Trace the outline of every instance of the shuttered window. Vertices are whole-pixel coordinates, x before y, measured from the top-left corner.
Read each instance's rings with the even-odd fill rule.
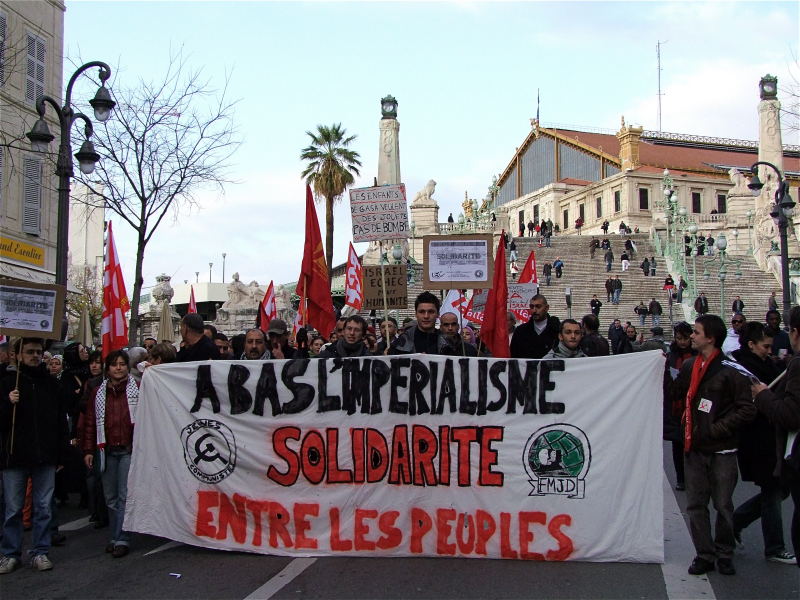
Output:
[[[7,28],[7,19],[4,13],[0,12],[0,88],[4,85],[6,76],[5,67],[6,34]]]
[[[27,36],[27,46],[26,93],[26,102],[34,105],[38,98],[44,94],[45,70],[45,60],[46,42],[41,38],[29,33]]]
[[[23,157],[23,199],[22,232],[39,236],[41,232],[41,199],[42,177],[42,161],[39,157],[27,155]]]

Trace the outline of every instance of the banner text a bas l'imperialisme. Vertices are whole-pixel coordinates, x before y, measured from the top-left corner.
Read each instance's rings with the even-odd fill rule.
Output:
[[[231,361],[166,365],[147,369],[141,388],[126,516],[126,528],[200,546],[294,556],[444,556],[557,560],[663,562],[663,541],[661,423],[663,357],[658,351],[611,357],[540,361],[447,357],[420,355],[339,360]]]

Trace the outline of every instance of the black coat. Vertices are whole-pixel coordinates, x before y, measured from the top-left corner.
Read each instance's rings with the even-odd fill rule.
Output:
[[[776,448],[776,427],[760,410],[755,419],[742,427],[739,436],[739,450],[737,455],[742,481],[753,481],[758,485],[768,484],[772,482],[772,475],[777,463]],[[748,349],[741,349],[732,352],[732,357],[740,364],[763,382],[769,384],[780,374],[780,370],[770,359],[762,360]]]
[[[17,405],[15,420],[13,407],[8,394],[16,388],[16,371],[8,370],[0,383],[0,459],[0,468],[31,467],[42,465],[64,465],[69,457],[70,446],[65,394],[57,378],[51,375],[45,365],[33,368],[22,365],[19,380],[20,400]],[[10,447],[12,420],[14,424],[14,444],[12,453]]]
[[[621,325],[619,329],[614,327],[612,322],[612,324],[609,328],[608,334],[609,340],[611,347],[615,353],[618,346],[621,340],[626,337],[625,330]]]
[[[219,350],[213,340],[204,334],[194,345],[181,349],[177,355],[177,362],[192,362],[210,360],[208,359],[217,360],[221,358]]]
[[[547,320],[547,325],[541,334],[537,334],[533,320],[517,327],[513,335],[510,346],[510,353],[512,358],[535,359],[541,359],[557,345],[560,326],[559,319],[550,315]]]
[[[581,340],[580,347],[584,354],[589,357],[604,356],[610,356],[610,347],[608,341],[596,332],[585,335]]]

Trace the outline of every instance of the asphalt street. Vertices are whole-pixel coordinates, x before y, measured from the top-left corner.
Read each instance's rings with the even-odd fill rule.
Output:
[[[685,493],[672,491],[675,482],[669,449],[665,444],[665,524],[666,564],[652,564],[506,561],[500,560],[424,558],[402,559],[334,558],[303,559],[211,550],[175,543],[163,538],[133,534],[131,555],[117,560],[104,553],[108,530],[96,530],[87,522],[86,511],[76,509],[77,496],[72,496],[72,506],[60,510],[67,543],[50,551],[55,567],[51,572],[39,572],[26,565],[14,573],[0,577],[0,598],[43,598],[222,598],[229,599],[266,598],[304,599],[309,598],[670,598],[764,599],[800,597],[800,568],[765,561],[760,527],[757,523],[743,532],[744,550],[738,550],[734,562],[738,572],[733,578],[712,573],[707,577],[691,577],[685,572],[693,555],[685,514]],[[752,484],[739,482],[734,496],[737,506],[758,490]],[[789,528],[793,507],[790,499],[783,504],[785,538],[790,543]]]

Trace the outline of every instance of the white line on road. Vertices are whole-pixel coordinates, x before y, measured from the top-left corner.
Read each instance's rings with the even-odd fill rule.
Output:
[[[59,526],[59,531],[73,531],[81,529],[89,525],[90,524],[89,519],[91,517],[85,517]]]
[[[268,600],[307,568],[316,562],[317,558],[296,558],[291,562],[279,573],[249,595],[245,600]]]
[[[715,595],[707,576],[693,576],[688,574],[687,570],[695,555],[695,549],[671,486],[665,473],[663,479],[664,514],[665,561],[661,568],[669,600],[715,599]]]
[[[172,541],[166,543],[147,553],[143,555],[146,556],[153,554],[170,549],[176,547],[184,545],[182,542]]]

